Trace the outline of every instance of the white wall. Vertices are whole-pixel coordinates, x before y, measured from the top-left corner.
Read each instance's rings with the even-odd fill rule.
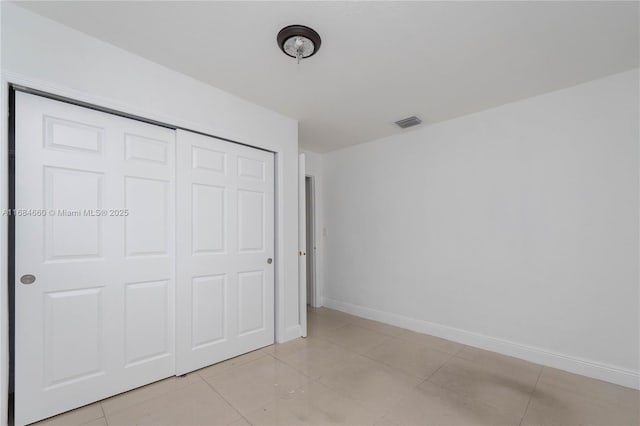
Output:
[[[6,207],[7,190],[6,149],[7,83],[12,82],[126,112],[271,150],[277,153],[277,208],[280,215],[277,224],[278,256],[277,263],[277,339],[283,341],[299,336],[297,261],[297,122],[219,90],[25,10],[13,4],[2,2],[2,54],[0,67],[2,74],[2,148],[0,152],[0,162],[3,166],[0,177],[1,207]],[[1,369],[0,423],[5,423],[7,345],[6,326],[6,243],[0,254],[0,305],[2,309],[0,365]],[[0,241],[6,242],[6,217],[0,224]]]
[[[629,386],[638,387],[639,351],[639,90],[637,69],[628,72],[328,154],[324,159],[325,220],[328,231],[325,248],[325,299],[326,305]]]
[[[324,213],[323,209],[324,203],[323,197],[324,193],[323,178],[323,155],[309,151],[300,151],[305,154],[306,162],[306,176],[313,176],[315,185],[315,219],[314,223],[316,240],[316,306],[323,306],[324,278],[325,271],[324,264],[324,239],[323,235],[324,219]]]

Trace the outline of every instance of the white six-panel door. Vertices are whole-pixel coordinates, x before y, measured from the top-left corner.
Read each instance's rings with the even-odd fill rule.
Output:
[[[16,217],[15,352],[15,420],[18,425],[29,423],[174,374],[174,267],[175,251],[174,213],[175,131],[28,94],[17,92],[16,97],[16,209],[27,209]],[[257,287],[259,281],[246,274],[244,291]],[[209,247],[213,242],[203,235],[195,247]],[[198,224],[212,220],[203,215],[197,218]],[[254,203],[256,198],[248,197],[243,202]],[[35,281],[30,284],[28,275],[34,275]],[[244,240],[254,246],[258,240]],[[250,314],[245,321],[256,321]],[[206,285],[197,289],[208,292]]]
[[[177,130],[177,168],[178,174],[177,207],[177,280],[176,367],[178,375],[274,343],[274,154],[190,132]]]

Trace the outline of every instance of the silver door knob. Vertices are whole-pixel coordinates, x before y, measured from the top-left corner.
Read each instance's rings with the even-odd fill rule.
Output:
[[[272,264],[273,260],[272,258],[268,258],[267,261],[268,264]]]
[[[27,285],[31,284],[35,282],[36,278],[35,276],[30,274],[28,274],[21,276],[20,281],[23,284]]]

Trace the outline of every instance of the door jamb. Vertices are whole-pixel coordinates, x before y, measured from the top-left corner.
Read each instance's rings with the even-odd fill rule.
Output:
[[[316,177],[312,174],[305,174],[305,188],[306,186],[306,179],[308,178],[310,182],[310,194],[305,194],[311,200],[307,208],[307,216],[309,219],[307,226],[308,233],[311,237],[311,254],[307,249],[307,256],[310,256],[311,260],[311,270],[307,269],[307,276],[311,278],[311,291],[310,304],[312,307],[316,307],[318,303],[317,280],[317,247],[316,216]],[[309,246],[309,242],[307,238],[307,246]]]

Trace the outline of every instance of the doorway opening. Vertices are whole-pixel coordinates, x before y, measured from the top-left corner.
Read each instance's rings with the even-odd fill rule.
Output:
[[[317,305],[316,300],[316,247],[315,224],[315,180],[313,176],[306,175],[305,180],[306,230],[306,272],[307,300],[306,302],[307,306],[313,307]]]

